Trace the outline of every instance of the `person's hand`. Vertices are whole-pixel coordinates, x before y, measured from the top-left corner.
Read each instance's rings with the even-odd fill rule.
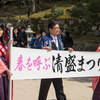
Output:
[[[45,47],[41,48],[46,50],[51,51],[51,48],[48,46]]]
[[[14,41],[13,43],[14,45],[17,44],[17,41]]]
[[[14,39],[9,39],[9,40],[8,44],[11,45],[12,44],[13,46],[14,42]]]
[[[25,43],[21,42],[22,45],[25,45],[23,44]]]
[[[13,44],[14,40],[13,38],[11,41],[10,39],[10,44]]]
[[[7,74],[8,76],[8,80],[10,80],[12,74],[9,69],[6,69]]]
[[[69,53],[70,52],[75,51],[71,48],[68,48]]]

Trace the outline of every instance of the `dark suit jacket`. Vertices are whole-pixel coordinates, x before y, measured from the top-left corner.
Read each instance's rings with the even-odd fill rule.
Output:
[[[59,48],[56,47],[55,43],[54,43],[52,38],[50,34],[46,35],[48,36],[42,37],[42,38],[40,42],[37,47],[42,49],[42,48],[47,46],[51,47],[52,50],[64,50],[63,42],[62,41],[60,37],[58,35],[57,37]]]

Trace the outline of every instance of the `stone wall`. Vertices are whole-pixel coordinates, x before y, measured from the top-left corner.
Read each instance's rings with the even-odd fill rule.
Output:
[[[56,19],[60,24],[60,25],[62,31],[64,30],[68,30],[72,35],[74,42],[74,48],[75,50],[86,51],[95,51],[97,49],[97,45],[98,47],[100,40],[99,42],[100,38],[96,41],[92,41],[92,43],[90,39],[90,41],[85,41],[87,40],[82,41],[78,39],[74,39],[77,38],[78,38],[79,34],[80,36],[87,35],[96,37],[94,38],[100,37],[100,20],[99,22],[97,21],[93,22],[95,21],[91,21],[84,19],[66,19],[62,20]],[[31,19],[31,23],[30,24],[32,28],[32,30],[36,32],[37,34],[39,33],[41,29],[46,29],[44,30],[48,31],[48,20],[44,19]],[[8,21],[9,22],[13,24],[13,26],[19,26],[17,27],[26,26],[26,28],[28,23],[27,20],[14,20],[8,19],[10,20],[6,19],[8,20],[0,20],[0,22],[4,23],[5,25]]]

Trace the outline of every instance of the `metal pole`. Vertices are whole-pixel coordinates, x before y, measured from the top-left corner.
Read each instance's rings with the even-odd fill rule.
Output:
[[[10,30],[10,46],[9,50],[10,48],[9,52],[9,56],[10,54],[9,59],[9,68],[11,72],[11,51],[12,45],[11,41],[13,38],[12,39],[13,35],[13,27],[11,27]],[[12,82],[14,81],[10,80],[9,83],[9,100],[12,100]]]

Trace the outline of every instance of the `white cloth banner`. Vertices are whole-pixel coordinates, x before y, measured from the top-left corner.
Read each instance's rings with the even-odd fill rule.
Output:
[[[98,52],[81,52],[75,51],[71,53],[70,53],[67,51],[54,51],[56,50],[49,51],[37,49],[32,49],[24,48],[12,47],[11,50],[11,71],[13,74],[11,78],[12,80],[27,79],[33,79],[50,78],[60,78],[77,77],[85,77],[96,76],[100,76],[100,53]]]

